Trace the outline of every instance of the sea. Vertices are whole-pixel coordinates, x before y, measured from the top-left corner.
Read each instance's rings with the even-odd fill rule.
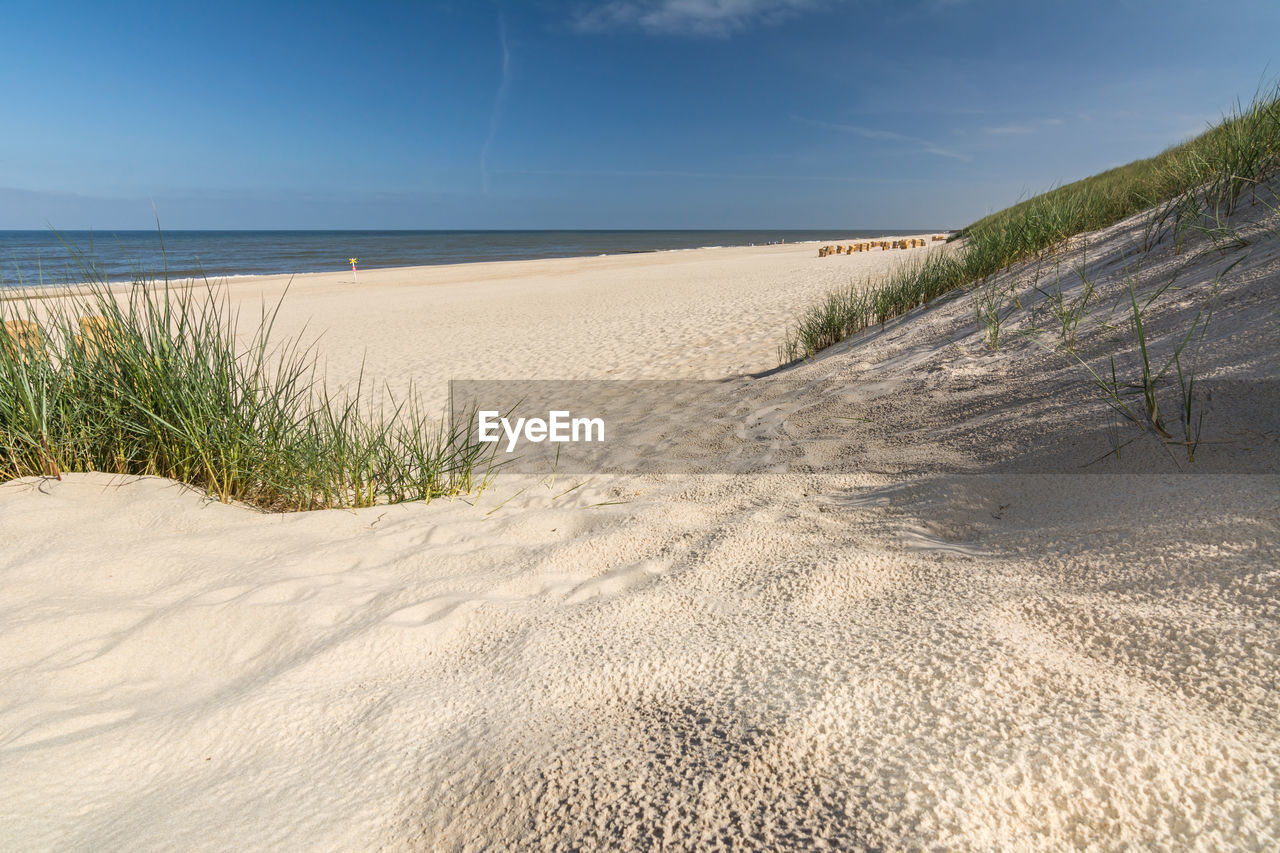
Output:
[[[701,248],[862,239],[922,231],[918,228],[891,230],[531,230],[527,231],[305,230],[69,231],[0,231],[0,287],[53,285],[105,279],[113,283],[155,278],[177,280],[196,278],[218,279],[248,275],[305,273],[350,269],[350,258],[357,258],[358,269],[624,254]]]

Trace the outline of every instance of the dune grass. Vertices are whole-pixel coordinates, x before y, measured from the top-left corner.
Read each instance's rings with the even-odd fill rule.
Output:
[[[55,299],[36,299],[32,293],[0,303],[0,431],[0,479],[88,471],[168,477],[205,490],[224,502],[234,500],[271,510],[303,510],[429,499],[475,491],[486,483],[488,448],[469,439],[466,417],[426,418],[412,395],[398,403],[368,392],[363,383],[332,393],[317,368],[315,351],[295,338],[276,342],[271,335],[278,306],[242,323],[223,289],[209,283],[174,286],[161,280],[136,281],[126,294],[113,294],[100,277],[93,284]]]
[[[832,293],[803,313],[778,350],[783,363],[809,357],[866,329],[928,304],[949,291],[977,284],[1020,261],[1041,256],[1075,235],[1102,228],[1143,210],[1154,211],[1147,224],[1145,249],[1171,234],[1179,241],[1190,227],[1217,233],[1242,196],[1280,169],[1280,83],[1259,93],[1248,106],[1239,105],[1219,123],[1194,139],[1145,159],[1057,188],[979,220],[956,234],[948,251],[937,251],[905,262],[883,278],[859,282]]]

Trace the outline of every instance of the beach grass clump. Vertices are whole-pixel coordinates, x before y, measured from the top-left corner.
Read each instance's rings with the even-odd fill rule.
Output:
[[[224,289],[211,284],[178,286],[152,279],[115,294],[101,280],[52,299],[25,294],[0,305],[0,450],[0,479],[90,471],[167,477],[203,489],[225,502],[234,500],[274,511],[364,506],[461,494],[483,487],[487,477],[486,448],[469,438],[467,418],[425,418],[413,394],[398,403],[368,392],[363,383],[331,392],[318,369],[316,353],[296,338],[275,342],[272,331],[279,304],[242,323]]]
[[[848,338],[874,325],[882,325],[888,320],[928,303],[962,284],[964,272],[954,253],[934,252],[911,258],[898,265],[883,279],[866,281],[833,291],[803,315],[780,349],[780,358],[784,362],[811,355]]]
[[[1280,170],[1280,83],[1260,92],[1248,106],[1237,105],[1221,122],[1197,137],[1152,156],[1052,190],[981,219],[953,235],[947,252],[934,251],[922,259],[899,266],[882,279],[855,283],[807,309],[779,349],[783,362],[808,357],[861,331],[925,305],[948,291],[977,284],[1021,261],[1042,256],[1079,234],[1103,228],[1141,211],[1151,210],[1143,248],[1148,249],[1172,233],[1179,245],[1188,230],[1204,231],[1220,244],[1226,235],[1225,223],[1242,197]]]
[[[1198,362],[1223,279],[1243,259],[1238,259],[1218,275],[1197,313],[1181,336],[1175,336],[1165,360],[1161,364],[1148,334],[1145,315],[1148,308],[1172,283],[1167,284],[1140,299],[1133,275],[1126,274],[1127,304],[1138,363],[1137,377],[1125,380],[1121,379],[1114,354],[1110,356],[1107,370],[1101,373],[1077,354],[1072,356],[1089,375],[1118,422],[1128,422],[1144,433],[1153,433],[1169,448],[1180,446],[1191,464],[1200,444],[1206,412],[1197,390]],[[1160,402],[1168,386],[1176,391],[1176,427],[1182,436],[1175,435],[1173,420]],[[1113,441],[1113,452],[1117,453],[1124,444],[1117,437]],[[1118,426],[1112,435],[1119,436]]]

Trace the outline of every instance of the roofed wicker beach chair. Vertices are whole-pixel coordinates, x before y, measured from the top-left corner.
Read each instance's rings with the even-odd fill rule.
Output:
[[[81,333],[75,336],[75,342],[77,346],[88,347],[101,347],[109,351],[114,348],[111,339],[111,324],[105,317],[94,315],[78,319]]]
[[[33,322],[21,320],[8,320],[3,323],[4,332],[0,337],[0,344],[10,353],[19,355],[25,360],[27,355],[39,351],[43,346],[43,338],[42,331],[39,325]]]

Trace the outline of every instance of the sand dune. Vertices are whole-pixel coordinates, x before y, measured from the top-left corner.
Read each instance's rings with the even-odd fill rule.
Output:
[[[996,353],[984,348],[969,294],[945,302],[758,386],[777,414],[750,427],[797,444],[765,465],[728,468],[732,448],[710,448],[709,473],[684,475],[506,476],[477,500],[277,516],[218,504],[169,481],[90,474],[0,484],[0,826],[13,849],[904,849],[1268,849],[1280,844],[1280,608],[1280,457],[1274,439],[1234,429],[1267,411],[1211,411],[1201,473],[1179,473],[1157,447],[1135,446],[1128,467],[1081,468],[1073,437],[1108,420],[1075,361],[1036,343],[1029,312]],[[358,342],[377,378],[710,378],[765,369],[797,305],[901,255],[865,253],[818,260],[810,247],[762,247],[361,275],[359,290],[324,276],[296,282],[285,323],[318,330],[335,376],[351,375]],[[1205,378],[1272,387],[1280,330],[1277,220],[1258,214],[1253,244],[1218,252],[1204,243],[1147,252],[1137,274],[1145,287],[1177,274],[1178,295],[1150,308],[1151,334],[1163,343],[1178,335],[1223,266],[1244,256],[1219,296],[1203,367]],[[1139,223],[1130,220],[1088,239],[1102,303],[1119,304]],[[1094,327],[1076,348],[1088,360],[1117,350],[1116,325]],[[1061,455],[1011,470],[1030,433]],[[234,283],[238,299],[278,293],[279,281]],[[1010,284],[1035,274],[1027,265],[1007,274]]]

